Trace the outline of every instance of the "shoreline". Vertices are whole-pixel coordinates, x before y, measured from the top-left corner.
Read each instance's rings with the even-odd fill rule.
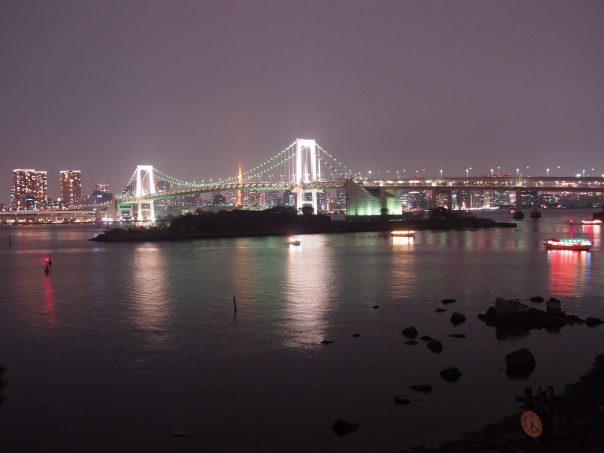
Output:
[[[99,242],[136,242],[159,241],[176,241],[202,239],[220,239],[235,238],[321,234],[380,232],[385,233],[397,229],[430,230],[455,230],[493,228],[516,228],[518,224],[511,222],[496,222],[489,219],[480,219],[472,218],[461,222],[449,223],[436,222],[427,220],[407,221],[368,221],[332,222],[328,224],[288,225],[278,225],[271,228],[257,229],[248,225],[225,228],[215,228],[180,230],[150,228],[118,229],[112,229],[89,240]]]
[[[578,381],[565,385],[563,393],[558,397],[560,436],[547,442],[531,439],[521,430],[520,419],[521,411],[508,416],[493,424],[486,424],[482,430],[465,434],[459,439],[447,442],[435,447],[414,446],[400,453],[444,453],[481,452],[487,451],[496,452],[519,452],[532,451],[565,453],[602,451],[604,440],[604,373],[604,353],[596,355],[591,370],[579,377]]]

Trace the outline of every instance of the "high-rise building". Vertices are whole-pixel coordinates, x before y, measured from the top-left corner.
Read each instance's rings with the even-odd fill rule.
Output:
[[[81,200],[81,191],[82,187],[81,172],[80,170],[62,170],[60,173],[60,190],[62,203],[66,206],[78,205]]]
[[[46,207],[48,203],[48,198],[47,171],[41,171],[33,169],[13,169],[13,185],[11,191],[11,205],[13,209],[21,210],[24,209],[38,209]]]
[[[108,183],[97,183],[95,189],[96,191],[103,192],[109,192],[109,187]]]

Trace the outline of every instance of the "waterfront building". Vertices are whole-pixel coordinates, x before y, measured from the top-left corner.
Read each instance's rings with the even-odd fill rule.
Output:
[[[60,170],[60,185],[61,201],[64,206],[72,206],[80,204],[81,200],[82,181],[81,176],[81,170]]]
[[[346,209],[346,205],[347,197],[346,191],[344,188],[340,188],[336,190],[336,208],[339,209],[345,210]]]
[[[101,192],[109,192],[109,184],[107,183],[97,183],[95,187],[95,190]]]
[[[243,207],[250,209],[258,209],[261,205],[261,195],[260,191],[252,190],[244,191],[243,196]]]
[[[283,202],[284,206],[291,206],[295,207],[296,205],[296,194],[289,190],[285,190],[283,194]]]
[[[279,195],[279,192],[275,191],[267,191],[269,192],[265,192],[265,196],[264,207],[267,208],[272,208],[281,205],[281,199]]]
[[[38,209],[46,207],[48,203],[48,182],[47,171],[43,171],[32,169],[13,169],[13,184],[11,190],[11,207],[16,210],[31,209]]]

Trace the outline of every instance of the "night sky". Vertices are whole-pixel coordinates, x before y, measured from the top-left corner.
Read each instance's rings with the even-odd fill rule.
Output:
[[[476,176],[498,165],[512,173],[518,166],[530,174],[544,174],[547,166],[556,174],[574,174],[584,169],[604,174],[604,0],[401,1],[320,0],[276,1],[132,1],[52,1],[0,0],[0,201],[8,202],[13,168],[48,169],[51,198],[57,197],[59,169],[82,169],[88,194],[96,181],[109,182],[113,191],[119,192],[138,164],[149,163],[174,176],[197,180],[235,175],[238,160],[249,167],[278,152],[296,138],[315,138],[323,147],[357,171],[426,169],[427,174],[462,174],[468,166]]]

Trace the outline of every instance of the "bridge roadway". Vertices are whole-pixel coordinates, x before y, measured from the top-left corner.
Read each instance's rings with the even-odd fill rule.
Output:
[[[480,177],[455,177],[384,180],[354,180],[366,189],[421,190],[449,191],[454,190],[475,190],[480,191],[489,190],[535,192],[604,192],[604,177],[567,177],[541,176],[535,177],[484,176]],[[335,189],[344,188],[345,180],[338,181],[320,181],[307,183],[299,185],[287,182],[251,182],[224,184],[211,184],[189,187],[146,195],[142,197],[116,197],[120,203],[133,203],[141,201],[159,200],[182,196],[206,193],[244,191],[280,191],[302,189],[308,191],[312,190]]]
[[[40,222],[69,220],[90,221],[102,218],[102,212],[108,208],[108,205],[98,205],[93,208],[89,207],[83,207],[80,209],[71,209],[67,210],[61,209],[22,210],[14,211],[0,211],[0,221],[29,221]]]

